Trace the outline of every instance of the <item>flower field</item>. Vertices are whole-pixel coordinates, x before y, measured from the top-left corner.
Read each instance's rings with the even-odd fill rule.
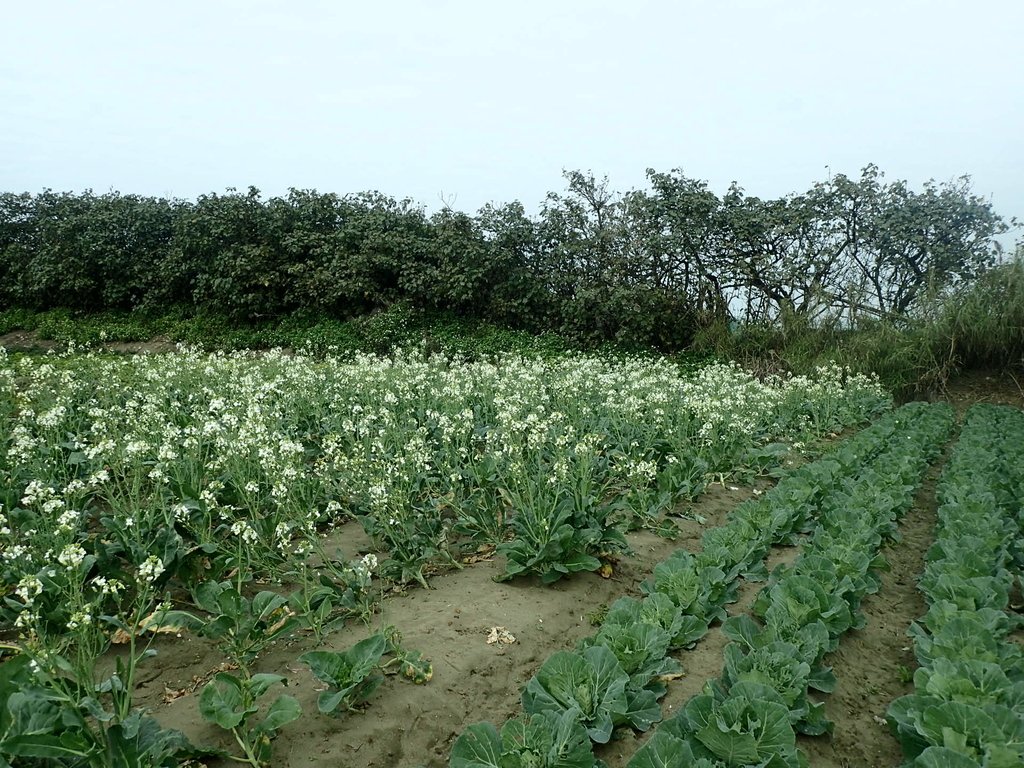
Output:
[[[826,662],[845,636],[864,624],[861,601],[879,591],[882,548],[898,539],[898,523],[955,427],[945,406],[912,404],[895,410],[875,380],[833,366],[809,376],[761,380],[727,363],[692,369],[664,360],[567,355],[547,360],[512,357],[473,361],[409,352],[387,357],[323,358],[282,352],[209,354],[186,350],[128,357],[78,351],[42,356],[0,356],[0,414],[6,437],[0,459],[0,766],[308,765],[565,766],[616,765],[607,745],[633,733],[629,766],[805,765],[797,739],[831,732],[822,698],[843,676]],[[508,637],[518,679],[487,683],[489,700],[467,700],[466,709],[507,720],[476,724],[455,707],[468,656],[438,666],[437,654],[457,639],[458,620],[497,598],[511,622],[519,599],[539,617],[532,630],[500,635],[497,614],[487,616],[494,638]],[[982,612],[969,618],[932,607],[915,644],[926,671],[939,621],[1014,629],[1014,620],[986,612],[1006,605],[1022,560],[1020,546],[1008,545],[997,554],[999,577],[982,585],[978,562],[945,567],[942,552],[930,558],[929,601]],[[1005,416],[962,449],[994,452],[972,476],[1004,511],[1022,498],[1021,477],[1002,485],[1021,423]],[[932,706],[893,703],[892,725],[919,766],[957,745],[934,741]],[[401,701],[432,754],[385,751],[386,713]],[[543,608],[569,596],[595,615],[586,636]],[[715,670],[690,670],[686,657],[714,632],[728,639]],[[663,707],[682,674],[708,682],[677,714]],[[1020,677],[1008,639],[983,663],[1002,664],[1011,688]],[[954,518],[965,497],[954,478],[943,480],[943,520]],[[720,521],[705,519],[702,499],[737,492]],[[950,591],[962,565],[989,599]],[[742,612],[736,609],[739,591],[763,579],[767,584]],[[1021,521],[990,510],[993,538]],[[825,440],[870,421],[869,426],[820,454]],[[434,608],[446,611],[448,628],[424,624]],[[774,568],[773,552],[797,547],[799,555]],[[957,668],[957,675],[990,678],[993,669]],[[1021,705],[1007,693],[995,702],[1012,715]],[[1020,756],[1012,739],[991,754]],[[988,713],[1004,731],[1013,719]],[[493,671],[473,660],[476,676]]]

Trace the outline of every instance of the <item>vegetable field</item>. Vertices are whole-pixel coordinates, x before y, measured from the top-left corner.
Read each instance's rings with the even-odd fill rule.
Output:
[[[1024,493],[1024,415],[1011,407],[977,406],[961,425],[948,405],[913,403],[895,408],[875,380],[832,366],[807,377],[759,379],[731,364],[689,369],[667,361],[568,355],[549,360],[501,357],[479,362],[413,353],[340,359],[273,353],[204,354],[194,351],[124,357],[73,350],[59,355],[0,357],[0,654],[0,766],[345,765],[474,768],[628,766],[792,766],[813,765],[1018,766],[1024,758],[1024,676],[1018,616]],[[881,754],[828,755],[817,744],[844,744],[846,721],[829,715],[844,691],[843,652],[871,627],[873,607],[886,601],[886,564],[901,545],[901,524],[941,465],[936,520],[922,573],[910,573],[922,611],[894,632],[908,651],[903,689],[874,714]]]

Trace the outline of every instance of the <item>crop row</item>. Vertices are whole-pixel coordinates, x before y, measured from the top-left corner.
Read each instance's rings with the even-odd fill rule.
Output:
[[[794,470],[760,499],[739,505],[725,525],[705,533],[699,555],[680,550],[655,567],[651,578],[642,584],[643,599],[624,597],[611,606],[599,631],[572,650],[553,653],[526,686],[521,697],[525,716],[511,720],[499,731],[489,723],[471,724],[455,743],[451,757],[451,768],[479,768],[488,766],[535,765],[562,768],[596,765],[591,743],[606,743],[615,727],[624,726],[643,732],[662,719],[658,699],[666,692],[665,682],[682,670],[669,652],[695,644],[713,622],[726,620],[725,604],[734,601],[739,576],[764,577],[763,561],[771,544],[790,543],[814,525],[814,509],[840,510],[850,502],[851,479],[858,475],[860,464],[871,460],[882,473],[883,468],[907,465],[907,454],[925,452],[924,445],[938,437],[937,421],[919,407],[904,407],[850,438],[825,457]],[[656,759],[660,746],[674,745],[675,736],[665,726],[637,760]],[[908,422],[918,420],[932,427],[912,430]],[[879,478],[873,473],[862,481],[871,485]]]
[[[796,746],[796,734],[821,735],[833,727],[824,716],[823,705],[811,699],[808,691],[830,692],[836,683],[833,673],[822,664],[826,654],[836,649],[841,634],[864,624],[858,608],[863,597],[878,590],[877,571],[884,563],[879,553],[884,542],[895,537],[897,521],[911,503],[924,468],[947,438],[954,422],[949,407],[911,404],[899,410],[895,440],[859,472],[844,478],[838,491],[818,500],[818,525],[793,565],[777,567],[751,609],[760,621],[744,614],[726,619],[722,630],[733,642],[726,647],[723,675],[707,683],[703,693],[691,699],[675,717],[664,722],[630,761],[630,768],[781,766],[806,767],[806,757]]]
[[[935,543],[929,550],[925,570],[919,585],[929,605],[928,613],[911,628],[918,668],[914,675],[915,693],[893,701],[887,718],[902,747],[909,767],[923,768],[1009,768],[1024,765],[1024,651],[1008,635],[1022,623],[1018,615],[1008,611],[1021,555],[1020,517],[1024,504],[1024,412],[1010,408],[978,404],[968,412],[962,434],[938,487],[940,503]]]

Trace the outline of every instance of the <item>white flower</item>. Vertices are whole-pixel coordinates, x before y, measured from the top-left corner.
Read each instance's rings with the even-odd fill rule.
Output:
[[[42,414],[38,418],[38,422],[41,427],[50,428],[58,426],[63,419],[67,410],[62,404]]]
[[[15,594],[25,603],[26,607],[30,606],[34,601],[34,598],[43,591],[43,583],[35,576],[29,575],[22,578],[19,582],[15,590]]]
[[[81,626],[88,626],[92,624],[93,618],[91,614],[86,611],[76,611],[71,616],[67,624],[67,629],[72,632]]]
[[[86,456],[91,460],[94,460],[106,454],[110,453],[116,449],[116,443],[109,439],[105,439],[95,445],[89,448],[85,452]]]
[[[73,543],[68,545],[62,550],[57,559],[59,563],[69,570],[77,569],[83,561],[86,555],[85,551],[78,543]]]
[[[138,574],[140,581],[150,584],[154,582],[164,571],[165,567],[161,559],[154,555],[150,555],[139,567]]]
[[[230,529],[232,533],[241,537],[243,542],[250,545],[258,543],[259,539],[259,535],[247,521],[241,520],[233,523]]]
[[[101,485],[109,480],[110,474],[105,468],[90,475],[86,482],[91,487],[95,487]]]
[[[147,452],[150,448],[148,444],[142,441],[130,441],[125,447],[125,453],[129,456],[134,456],[141,453]]]
[[[14,625],[20,629],[30,628],[39,622],[40,618],[37,612],[25,610],[19,613]]]
[[[63,512],[58,519],[58,529],[63,532],[69,532],[73,530],[80,519],[81,513],[75,510],[68,509]]]
[[[283,543],[287,543],[290,537],[290,532],[292,528],[292,524],[288,522],[279,522],[275,528],[275,538],[279,540]]]

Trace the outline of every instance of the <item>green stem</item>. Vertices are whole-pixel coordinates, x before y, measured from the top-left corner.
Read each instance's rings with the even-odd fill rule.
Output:
[[[129,633],[129,651],[125,674],[126,679],[123,681],[124,689],[115,699],[115,704],[118,722],[123,721],[130,713],[135,672],[136,658],[136,635],[142,619],[141,615],[142,607],[146,602],[140,598],[137,602],[135,614]],[[148,596],[148,585],[142,596]]]
[[[255,768],[260,768],[259,761],[249,748],[249,746],[239,734],[238,728],[231,728],[231,734],[241,747],[246,756],[241,758],[233,755],[228,755],[227,759],[237,763],[248,763]]]
[[[240,735],[237,728],[231,729],[234,738],[245,754],[244,758],[229,756],[229,758],[237,762],[247,762],[255,768],[261,768],[260,762],[247,743]]]

